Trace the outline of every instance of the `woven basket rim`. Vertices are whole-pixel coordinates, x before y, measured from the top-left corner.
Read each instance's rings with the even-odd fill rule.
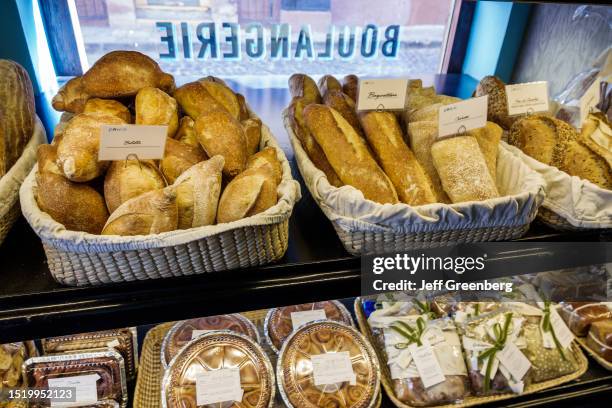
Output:
[[[585,351],[595,360],[603,367],[609,371],[612,371],[612,362],[609,362],[604,359],[592,349],[591,349],[586,341],[586,337],[580,337],[576,336],[576,340]]]

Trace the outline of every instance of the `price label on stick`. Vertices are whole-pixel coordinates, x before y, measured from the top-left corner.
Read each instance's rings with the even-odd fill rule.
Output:
[[[149,159],[162,159],[164,154],[167,131],[167,126],[133,125],[102,125],[100,132],[100,140],[98,160],[103,161],[113,161],[124,160],[131,156],[142,160]]]
[[[445,136],[465,132],[474,129],[486,126],[487,116],[487,108],[488,94],[481,97],[472,98],[452,104],[439,107],[439,136]]]
[[[596,78],[592,85],[591,85],[580,99],[580,126],[582,126],[588,115],[591,111],[596,109],[596,105],[599,103],[600,97],[600,79]]]
[[[363,79],[359,83],[357,106],[357,111],[380,110],[403,110],[405,107],[408,83],[408,79]]]
[[[539,112],[548,111],[549,107],[548,86],[546,81],[535,82],[507,85],[505,87],[508,105],[508,114],[511,116]]]

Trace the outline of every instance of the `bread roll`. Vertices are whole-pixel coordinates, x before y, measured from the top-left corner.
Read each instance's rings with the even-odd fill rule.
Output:
[[[485,127],[471,130],[468,133],[476,138],[481,151],[483,154],[493,181],[496,185],[497,163],[497,157],[499,146],[503,132],[503,129],[498,125],[492,122],[487,122]]]
[[[433,162],[431,152],[431,148],[438,136],[438,126],[437,122],[424,121],[408,123],[408,132],[411,148],[417,160],[430,180],[432,189],[436,197],[436,202],[443,203],[451,203],[450,199],[442,187],[442,183]]]
[[[434,165],[440,177],[444,189],[453,203],[472,201],[480,201],[500,197],[497,188],[489,172],[484,156],[481,151],[477,141],[473,136],[456,136],[437,141],[432,145],[431,152]]]
[[[217,214],[217,219],[218,223],[225,223],[234,221],[260,213],[275,205],[278,199],[277,194],[277,185],[274,179],[272,172],[268,166],[260,166],[247,169],[232,180],[226,187],[221,196]]]
[[[339,113],[324,105],[312,104],[304,109],[303,113],[306,125],[312,135],[321,147],[333,168],[344,184],[350,185],[361,191],[366,199],[381,203],[398,203],[397,194],[391,182],[373,158],[365,142],[353,128]]]
[[[170,94],[174,91],[175,85],[173,76],[163,72],[155,61],[149,57],[137,51],[112,51],[103,56],[83,75],[82,80],[83,91],[92,97],[107,98],[123,97],[136,95],[139,90],[145,87],[151,87],[158,88]]]
[[[139,125],[156,125],[167,126],[167,136],[173,138],[178,128],[178,106],[176,100],[164,92],[156,88],[150,87],[143,87],[137,94],[135,100],[135,123]]]
[[[293,74],[289,79],[289,89],[292,97],[302,97],[308,103],[321,103],[322,99],[317,85],[313,79],[307,75],[303,74]]]
[[[568,143],[578,138],[576,131],[567,123],[550,117],[539,115],[531,115],[519,119],[513,124],[508,135],[508,140],[510,144],[516,146],[528,155],[545,164],[558,167],[563,160]]]
[[[206,159],[206,156],[202,153],[201,149],[187,145],[173,139],[169,138],[166,141],[164,156],[160,164],[160,169],[168,184],[172,184],[181,174],[192,166]]]
[[[22,154],[25,147],[33,134],[35,123],[35,110],[33,90],[30,79],[25,69],[18,64],[12,61],[0,59],[0,178],[7,173]]]
[[[108,162],[102,162],[98,161],[98,157],[100,138],[100,129],[102,125],[118,125],[126,123],[116,116],[100,113],[82,113],[74,117],[67,125],[57,146],[57,162],[65,177],[76,182],[84,182],[92,180],[102,174],[109,164]]]
[[[342,85],[334,76],[330,75],[324,75],[319,79],[318,84],[319,90],[324,99],[327,93],[331,91],[338,91],[342,92]]]
[[[121,119],[126,123],[132,123],[132,116],[128,108],[121,103],[115,100],[95,98],[90,98],[85,104],[83,111],[83,113],[103,113],[116,116]]]
[[[488,95],[487,120],[496,123],[505,129],[510,129],[516,118],[508,116],[508,107],[507,96],[505,88],[505,83],[495,76],[485,76],[479,83],[475,91],[475,96],[478,97]]]
[[[198,140],[197,135],[195,131],[195,121],[188,116],[184,116],[180,121],[179,128],[176,133],[174,139],[182,143],[194,148],[198,150],[205,159],[209,158],[208,157],[201,146]]]
[[[255,154],[259,149],[261,139],[261,135],[262,123],[260,119],[254,118],[250,118],[241,122],[245,135],[247,147],[247,152],[248,156]]]
[[[205,77],[200,79],[199,81],[205,81],[214,82],[227,86],[227,83],[222,79],[218,77],[214,76],[207,76]]]
[[[199,80],[200,83],[215,100],[236,119],[240,120],[241,110],[241,106],[235,94],[228,86],[223,83],[205,80]]]
[[[218,203],[220,197],[222,177],[222,171],[224,160],[222,156],[215,156],[210,159],[199,163],[190,168],[178,177],[174,184],[177,190],[178,224],[178,229],[185,229],[214,224],[216,218]]]
[[[102,196],[93,188],[85,184],[74,183],[57,174],[45,171],[37,173],[36,180],[35,198],[40,209],[51,216],[57,222],[64,225],[67,230],[86,232],[99,235],[108,217],[108,212]]]
[[[350,74],[352,75],[346,75],[343,80],[342,91],[347,95],[355,102],[357,101],[359,85],[359,80],[356,75]]]
[[[59,175],[63,175],[61,171],[57,165],[57,146],[49,144],[40,144],[37,149],[37,156],[38,172],[43,173],[48,172]]]
[[[231,178],[242,172],[245,168],[247,159],[247,150],[246,137],[243,129],[240,123],[225,110],[216,110],[201,115],[196,119],[195,128],[198,139],[201,145],[209,157],[220,155],[225,159],[223,174],[227,177]]]
[[[378,112],[372,111],[360,115],[361,122],[367,139],[383,169],[392,182],[401,201],[407,204],[415,206],[434,203],[436,199],[427,176],[413,154],[404,141],[399,124],[395,115],[390,112]]]
[[[127,160],[112,162],[105,176],[104,185],[104,195],[108,210],[111,214],[123,203],[131,199],[147,192],[164,188],[166,184],[164,179],[153,160]]]
[[[111,214],[102,231],[102,235],[113,235],[130,236],[156,234],[171,231],[176,229],[178,224],[178,212],[176,200],[176,186],[170,186],[165,188],[148,192],[127,201],[122,204]]]
[[[227,111],[221,102],[216,100],[202,84],[201,82],[196,81],[194,82],[188,83],[178,88],[173,95],[176,100],[186,114],[195,120],[204,113],[216,110],[223,110]]]
[[[281,163],[278,158],[277,153],[275,148],[271,147],[266,147],[248,159],[246,168],[256,168],[264,166],[269,168],[277,185],[282,181],[282,167]]]
[[[573,176],[576,176],[589,181],[598,186],[605,189],[612,190],[612,170],[609,164],[600,156],[578,141],[570,141],[568,144],[561,162],[559,163],[558,168]]]
[[[240,111],[239,118],[241,122],[246,120],[250,118],[250,115],[248,110],[248,106],[245,98],[242,94],[238,93],[236,93],[236,97],[240,108]]]
[[[83,112],[86,102],[91,96],[84,91],[82,80],[82,77],[78,76],[67,81],[59,90],[52,100],[52,105],[55,110],[71,112],[77,114]]]
[[[329,162],[320,146],[312,136],[308,128],[305,123],[303,116],[303,110],[308,104],[306,99],[301,97],[294,97],[288,109],[288,117],[293,131],[297,137],[308,156],[315,166],[325,174],[330,184],[337,187],[343,186],[342,182]]]
[[[331,90],[325,93],[323,98],[325,104],[339,113],[360,135],[364,135],[358,118],[354,101],[340,90]]]

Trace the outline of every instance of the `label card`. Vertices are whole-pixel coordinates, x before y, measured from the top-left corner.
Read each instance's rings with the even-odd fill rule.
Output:
[[[581,127],[591,110],[596,109],[595,106],[599,103],[600,97],[600,79],[596,78],[592,85],[591,85],[580,99],[580,125]]]
[[[409,350],[412,356],[422,381],[425,388],[438,384],[445,381],[445,377],[433,349],[429,343],[423,342],[423,346],[418,346],[414,343],[409,346]]]
[[[549,107],[548,86],[546,81],[535,82],[507,85],[505,87],[508,105],[508,112],[510,116],[537,112],[548,111]]]
[[[440,137],[459,133],[486,126],[487,116],[487,108],[488,94],[480,97],[472,98],[452,104],[439,107],[439,135]]]
[[[567,349],[571,344],[574,338],[573,334],[558,313],[556,309],[551,310],[550,318],[551,324],[557,338],[563,349]]]
[[[227,368],[203,372],[196,375],[196,403],[198,406],[233,401],[241,401],[243,394],[240,381],[240,372],[238,368]]]
[[[213,330],[202,330],[194,329],[196,330],[192,330],[191,338],[192,340],[198,338],[207,333],[211,332]]]
[[[74,376],[70,377],[52,378],[48,378],[48,385],[49,389],[56,388],[75,388],[75,398],[74,402],[55,402],[51,398],[51,407],[71,407],[80,406],[88,404],[93,404],[98,401],[97,390],[97,380],[101,377],[97,374],[89,374],[91,375]]]
[[[511,342],[507,342],[504,348],[495,355],[506,370],[507,369],[516,381],[521,381],[531,366],[530,362],[515,344]]]
[[[316,386],[349,382],[350,385],[356,385],[356,376],[353,370],[349,352],[337,352],[310,356],[313,369],[314,382]]]
[[[313,310],[301,311],[291,313],[291,317],[293,330],[295,330],[299,327],[303,325],[312,321],[326,319],[326,314],[324,309],[317,309]]]
[[[131,154],[141,160],[152,159],[162,159],[164,154],[165,145],[167,134],[167,126],[131,125],[101,125],[98,161],[113,161],[126,160]]]
[[[116,339],[113,339],[113,340],[107,343],[107,347],[112,348],[120,346],[120,342]]]
[[[357,111],[378,110],[403,110],[405,107],[408,83],[408,79],[367,79],[359,81],[359,86],[357,99]]]

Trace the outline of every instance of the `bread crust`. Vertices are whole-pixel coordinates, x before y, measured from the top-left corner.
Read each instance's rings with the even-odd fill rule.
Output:
[[[353,74],[349,74],[351,75],[347,75],[343,78],[342,91],[347,95],[356,103],[357,101],[359,85],[359,77]]]
[[[199,82],[216,101],[236,119],[240,120],[241,111],[241,107],[237,98],[233,91],[224,83],[207,80],[200,80]]]
[[[104,183],[104,195],[107,207],[111,214],[123,203],[131,199],[147,192],[160,189],[165,187],[166,183],[161,173],[153,160],[127,160],[112,162],[105,176]]]
[[[319,89],[316,83],[312,78],[307,75],[297,73],[299,74],[294,74],[289,78],[288,82],[290,93],[292,97],[301,97],[309,103],[321,103],[322,99],[320,94]]]
[[[281,163],[278,159],[276,149],[272,147],[266,147],[248,159],[246,168],[256,168],[264,166],[269,168],[277,185],[281,183],[282,177],[282,168]]]
[[[78,76],[67,81],[59,90],[52,100],[52,105],[55,110],[69,112],[77,114],[83,112],[86,102],[91,96],[85,92],[82,81],[82,77]]]
[[[254,155],[259,149],[260,144],[261,140],[262,128],[262,123],[260,119],[254,118],[249,118],[241,122],[245,135],[247,146],[247,152],[248,156]]]
[[[156,88],[150,87],[145,87],[138,91],[135,100],[135,123],[139,125],[160,125],[167,126],[167,136],[172,138],[177,131],[179,122],[178,107],[176,100],[164,92]]]
[[[200,149],[185,144],[170,138],[169,137],[166,141],[164,156],[160,163],[160,170],[164,176],[168,184],[173,184],[180,175],[192,166],[206,159],[206,157]]]
[[[87,100],[83,109],[83,113],[103,113],[111,115],[116,116],[121,119],[126,123],[132,123],[132,116],[128,108],[120,102],[115,100],[107,99],[96,98],[92,98]]]
[[[326,105],[340,113],[345,120],[361,135],[363,136],[363,130],[356,112],[356,109],[354,101],[340,90],[334,89],[325,93],[323,98]]]
[[[485,76],[479,83],[475,91],[475,96],[479,97],[481,96],[488,95],[488,104],[487,119],[492,122],[496,123],[504,129],[510,129],[517,117],[510,117],[508,113],[508,108],[507,97],[505,89],[505,84],[502,80],[495,76]]]
[[[324,99],[326,94],[331,91],[338,91],[342,92],[342,85],[338,79],[331,75],[324,75],[319,79],[318,84],[319,89],[321,94]]]
[[[261,213],[276,204],[278,199],[277,192],[277,184],[269,167],[265,166],[260,166],[247,169],[236,177],[227,185],[222,194],[219,203],[217,217],[218,223],[225,223],[234,221]]]

